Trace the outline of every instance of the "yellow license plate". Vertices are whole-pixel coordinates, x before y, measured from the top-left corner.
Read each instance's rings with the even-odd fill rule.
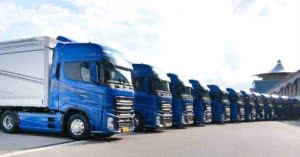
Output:
[[[170,127],[171,125],[171,123],[166,123],[165,125],[166,127]]]
[[[129,127],[124,127],[126,128],[122,128],[122,131],[123,133],[128,132],[130,131]]]

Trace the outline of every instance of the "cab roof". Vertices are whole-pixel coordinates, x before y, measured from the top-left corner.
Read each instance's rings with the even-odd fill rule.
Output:
[[[171,82],[170,78],[168,77],[166,72],[162,71],[162,70],[155,67],[151,65],[145,64],[141,63],[143,64],[133,64],[133,68],[132,75],[134,77],[144,76],[153,77],[157,77],[162,80],[169,82]]]
[[[171,73],[168,73],[167,75],[171,80],[171,82],[177,84],[178,83],[182,83],[184,86],[192,88],[192,86],[189,82],[189,80],[183,77],[180,77],[179,75]]]

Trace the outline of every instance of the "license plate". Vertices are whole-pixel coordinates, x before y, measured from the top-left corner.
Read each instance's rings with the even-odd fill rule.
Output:
[[[130,131],[129,127],[124,127],[126,128],[122,128],[122,131],[123,133],[128,132]]]
[[[166,127],[170,127],[171,125],[171,123],[166,123],[165,125]]]

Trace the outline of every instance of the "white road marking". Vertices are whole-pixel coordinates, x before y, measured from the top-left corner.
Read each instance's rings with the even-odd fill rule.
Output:
[[[30,149],[26,150],[23,150],[15,152],[5,154],[1,155],[0,156],[1,157],[8,157],[13,156],[20,155],[28,153],[40,151],[44,150],[51,149],[59,147],[70,146],[70,145],[79,144],[86,142],[87,141],[77,141],[73,142],[70,142],[61,144],[48,146],[37,148]]]

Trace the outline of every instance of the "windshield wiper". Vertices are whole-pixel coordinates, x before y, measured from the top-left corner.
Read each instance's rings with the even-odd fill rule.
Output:
[[[113,83],[118,84],[125,85],[125,83],[118,81],[111,80],[107,80],[108,83]]]

